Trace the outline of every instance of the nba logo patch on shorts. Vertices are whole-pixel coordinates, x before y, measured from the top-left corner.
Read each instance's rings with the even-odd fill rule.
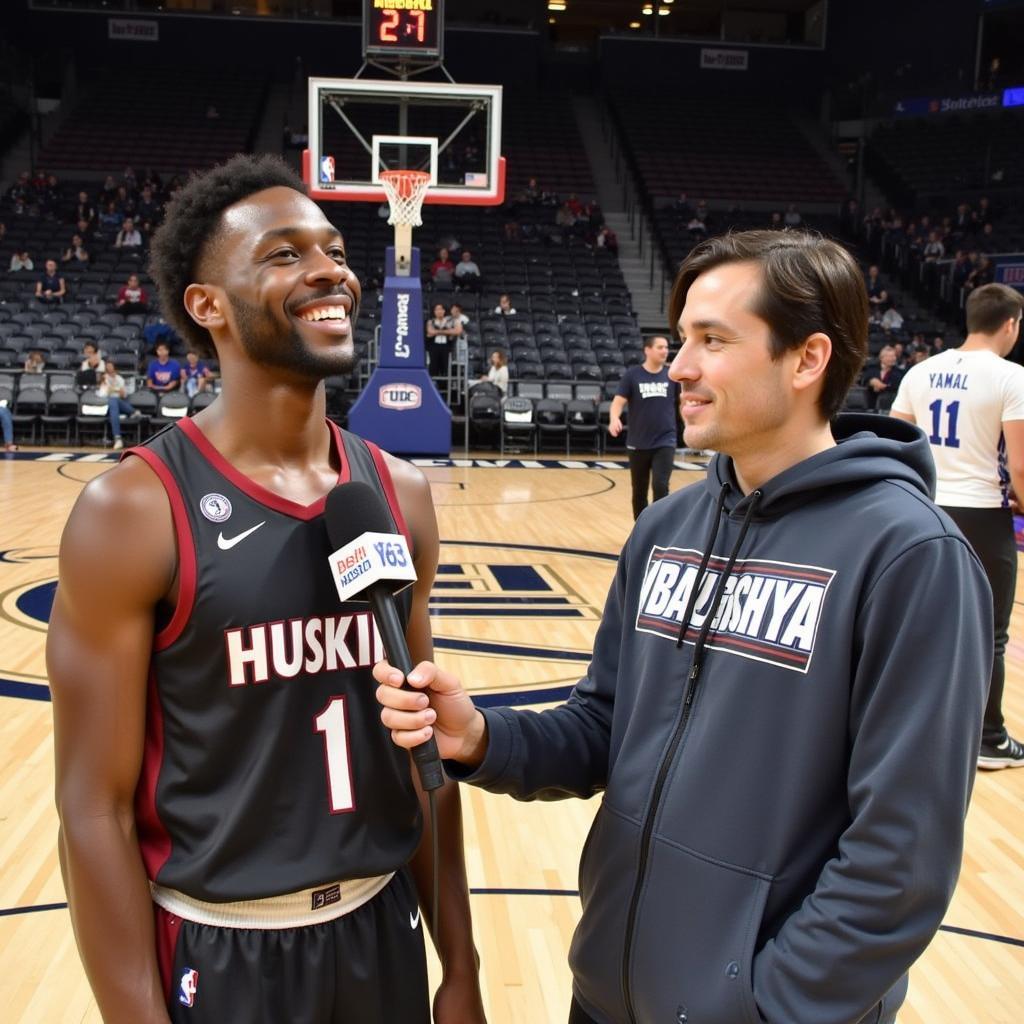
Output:
[[[186,1007],[192,1007],[194,1004],[198,983],[198,971],[187,967],[183,972],[180,984],[179,1002]]]

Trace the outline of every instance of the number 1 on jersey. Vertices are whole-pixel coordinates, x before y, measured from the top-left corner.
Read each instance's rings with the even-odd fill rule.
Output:
[[[949,403],[946,409],[947,423],[947,431],[944,439],[940,435],[943,403],[941,399],[937,399],[928,406],[932,416],[932,429],[928,439],[932,445],[959,448],[960,442],[957,436],[957,424],[960,402],[956,401]]]
[[[324,734],[325,753],[331,814],[348,812],[354,809],[351,763],[349,755],[348,730],[344,696],[332,697],[326,708],[314,719],[314,731]]]

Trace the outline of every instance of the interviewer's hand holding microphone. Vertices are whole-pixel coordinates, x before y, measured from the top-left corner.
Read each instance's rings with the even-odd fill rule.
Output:
[[[395,744],[411,750],[434,737],[441,758],[454,760],[471,767],[479,766],[486,752],[487,738],[485,721],[458,679],[431,662],[420,662],[407,677],[385,660],[374,666],[373,675],[379,684],[376,696],[382,706],[381,721],[391,731]],[[403,682],[407,682],[409,688],[403,688]]]

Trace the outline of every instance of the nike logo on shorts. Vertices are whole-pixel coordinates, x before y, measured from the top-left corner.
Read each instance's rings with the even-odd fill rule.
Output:
[[[419,927],[420,919],[420,909],[418,906],[415,913],[410,912],[409,917],[411,929],[415,930]]]
[[[256,531],[265,524],[264,520],[244,532],[231,538],[225,538],[222,532],[218,534],[218,538],[217,542],[220,550],[229,550]]]

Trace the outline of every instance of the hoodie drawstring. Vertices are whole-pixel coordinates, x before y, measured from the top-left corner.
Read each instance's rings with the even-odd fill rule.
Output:
[[[693,679],[699,674],[705,645],[724,593],[727,581],[731,574],[753,517],[762,497],[760,489],[750,493],[750,500],[737,538],[716,586],[711,604],[695,644],[694,656],[690,675]],[[697,600],[702,589],[710,554],[718,533],[720,516],[731,485],[725,483],[720,492],[713,525],[681,625],[677,642],[677,648],[681,647]]]

